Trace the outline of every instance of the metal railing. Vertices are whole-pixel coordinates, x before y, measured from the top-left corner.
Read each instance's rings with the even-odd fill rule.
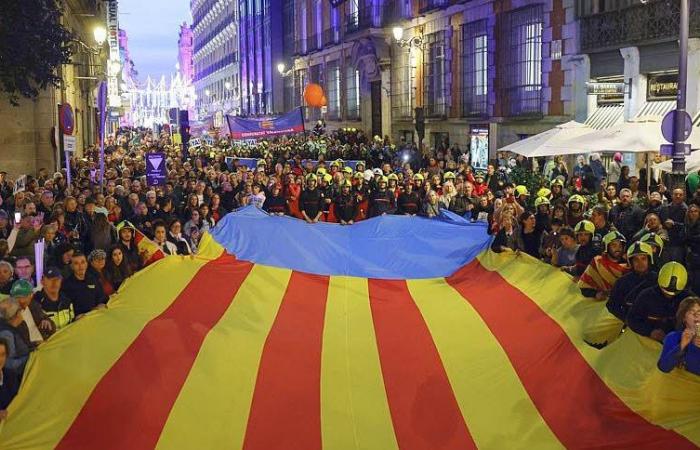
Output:
[[[620,47],[631,44],[660,42],[677,40],[679,32],[680,11],[679,2],[675,1],[656,1],[638,5],[619,10],[606,12],[580,18],[581,28],[581,51],[598,51]],[[690,0],[690,37],[700,37],[700,0]]]
[[[323,31],[323,47],[329,47],[335,45],[341,42],[341,30],[338,28],[330,28]]]

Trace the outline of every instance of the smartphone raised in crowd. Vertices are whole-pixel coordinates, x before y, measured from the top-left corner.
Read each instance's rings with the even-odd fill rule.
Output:
[[[14,215],[15,223],[19,224],[21,220],[21,213],[19,212],[15,212]]]

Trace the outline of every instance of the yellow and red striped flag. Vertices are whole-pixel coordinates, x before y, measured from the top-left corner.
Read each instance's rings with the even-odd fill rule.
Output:
[[[567,275],[524,256],[483,254],[450,277],[415,280],[391,280],[315,275],[237,260],[206,235],[196,259],[167,258],[130,278],[104,310],[92,312],[42,345],[30,358],[22,388],[0,430],[1,449],[153,449],[408,449],[559,449],[563,448],[686,449],[700,445],[700,380],[679,370],[665,375],[655,369],[659,345],[627,332],[602,352],[587,346],[580,339],[583,319],[602,305],[585,301]]]

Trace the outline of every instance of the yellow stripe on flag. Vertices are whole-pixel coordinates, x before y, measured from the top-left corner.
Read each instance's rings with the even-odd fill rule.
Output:
[[[544,263],[533,263],[533,259],[527,256],[515,257],[486,252],[479,255],[479,260],[486,269],[497,272],[510,284],[525,294],[548,315],[559,324],[588,363],[612,391],[631,409],[648,421],[664,428],[673,430],[700,446],[700,428],[697,424],[700,417],[697,406],[700,402],[700,381],[698,377],[677,369],[670,374],[663,374],[656,367],[661,345],[647,338],[639,336],[628,330],[618,339],[601,351],[586,344],[583,340],[583,326],[599,314],[600,303],[582,297],[578,288],[567,275]]]
[[[328,450],[361,449],[389,450],[398,448],[387,401],[380,364],[368,294],[367,279],[348,277],[331,277],[326,308],[323,339],[321,382],[321,416],[323,448]]]
[[[172,409],[156,447],[163,449],[193,449],[242,448],[260,361],[265,342],[277,314],[291,274],[291,270],[255,265],[222,318],[208,334],[203,343],[188,377]]]
[[[485,323],[469,303],[443,279],[408,280],[409,291],[425,320],[439,353],[464,419],[475,442],[479,448],[560,449],[564,448],[540,415],[519,379],[506,354]]]
[[[9,417],[0,430],[0,446],[3,450],[17,448],[54,448],[66,432],[99,381],[135,339],[147,323],[165,311],[208,260],[202,259],[192,261],[175,257],[171,257],[132,276],[109,301],[109,309],[91,313],[60,331],[32,354],[19,395],[14,400],[9,409]],[[31,407],[40,398],[45,400],[40,408]],[[139,380],[134,380],[136,389]]]

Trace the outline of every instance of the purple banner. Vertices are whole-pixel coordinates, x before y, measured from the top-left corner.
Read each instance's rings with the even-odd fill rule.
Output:
[[[277,118],[267,118],[245,119],[240,117],[227,115],[226,117],[232,139],[242,139],[261,138],[280,135],[298,133],[305,131],[302,110],[300,107],[295,109]]]
[[[164,153],[156,152],[154,153],[146,153],[146,177],[148,186],[162,186],[166,184],[167,176],[166,157]]]

